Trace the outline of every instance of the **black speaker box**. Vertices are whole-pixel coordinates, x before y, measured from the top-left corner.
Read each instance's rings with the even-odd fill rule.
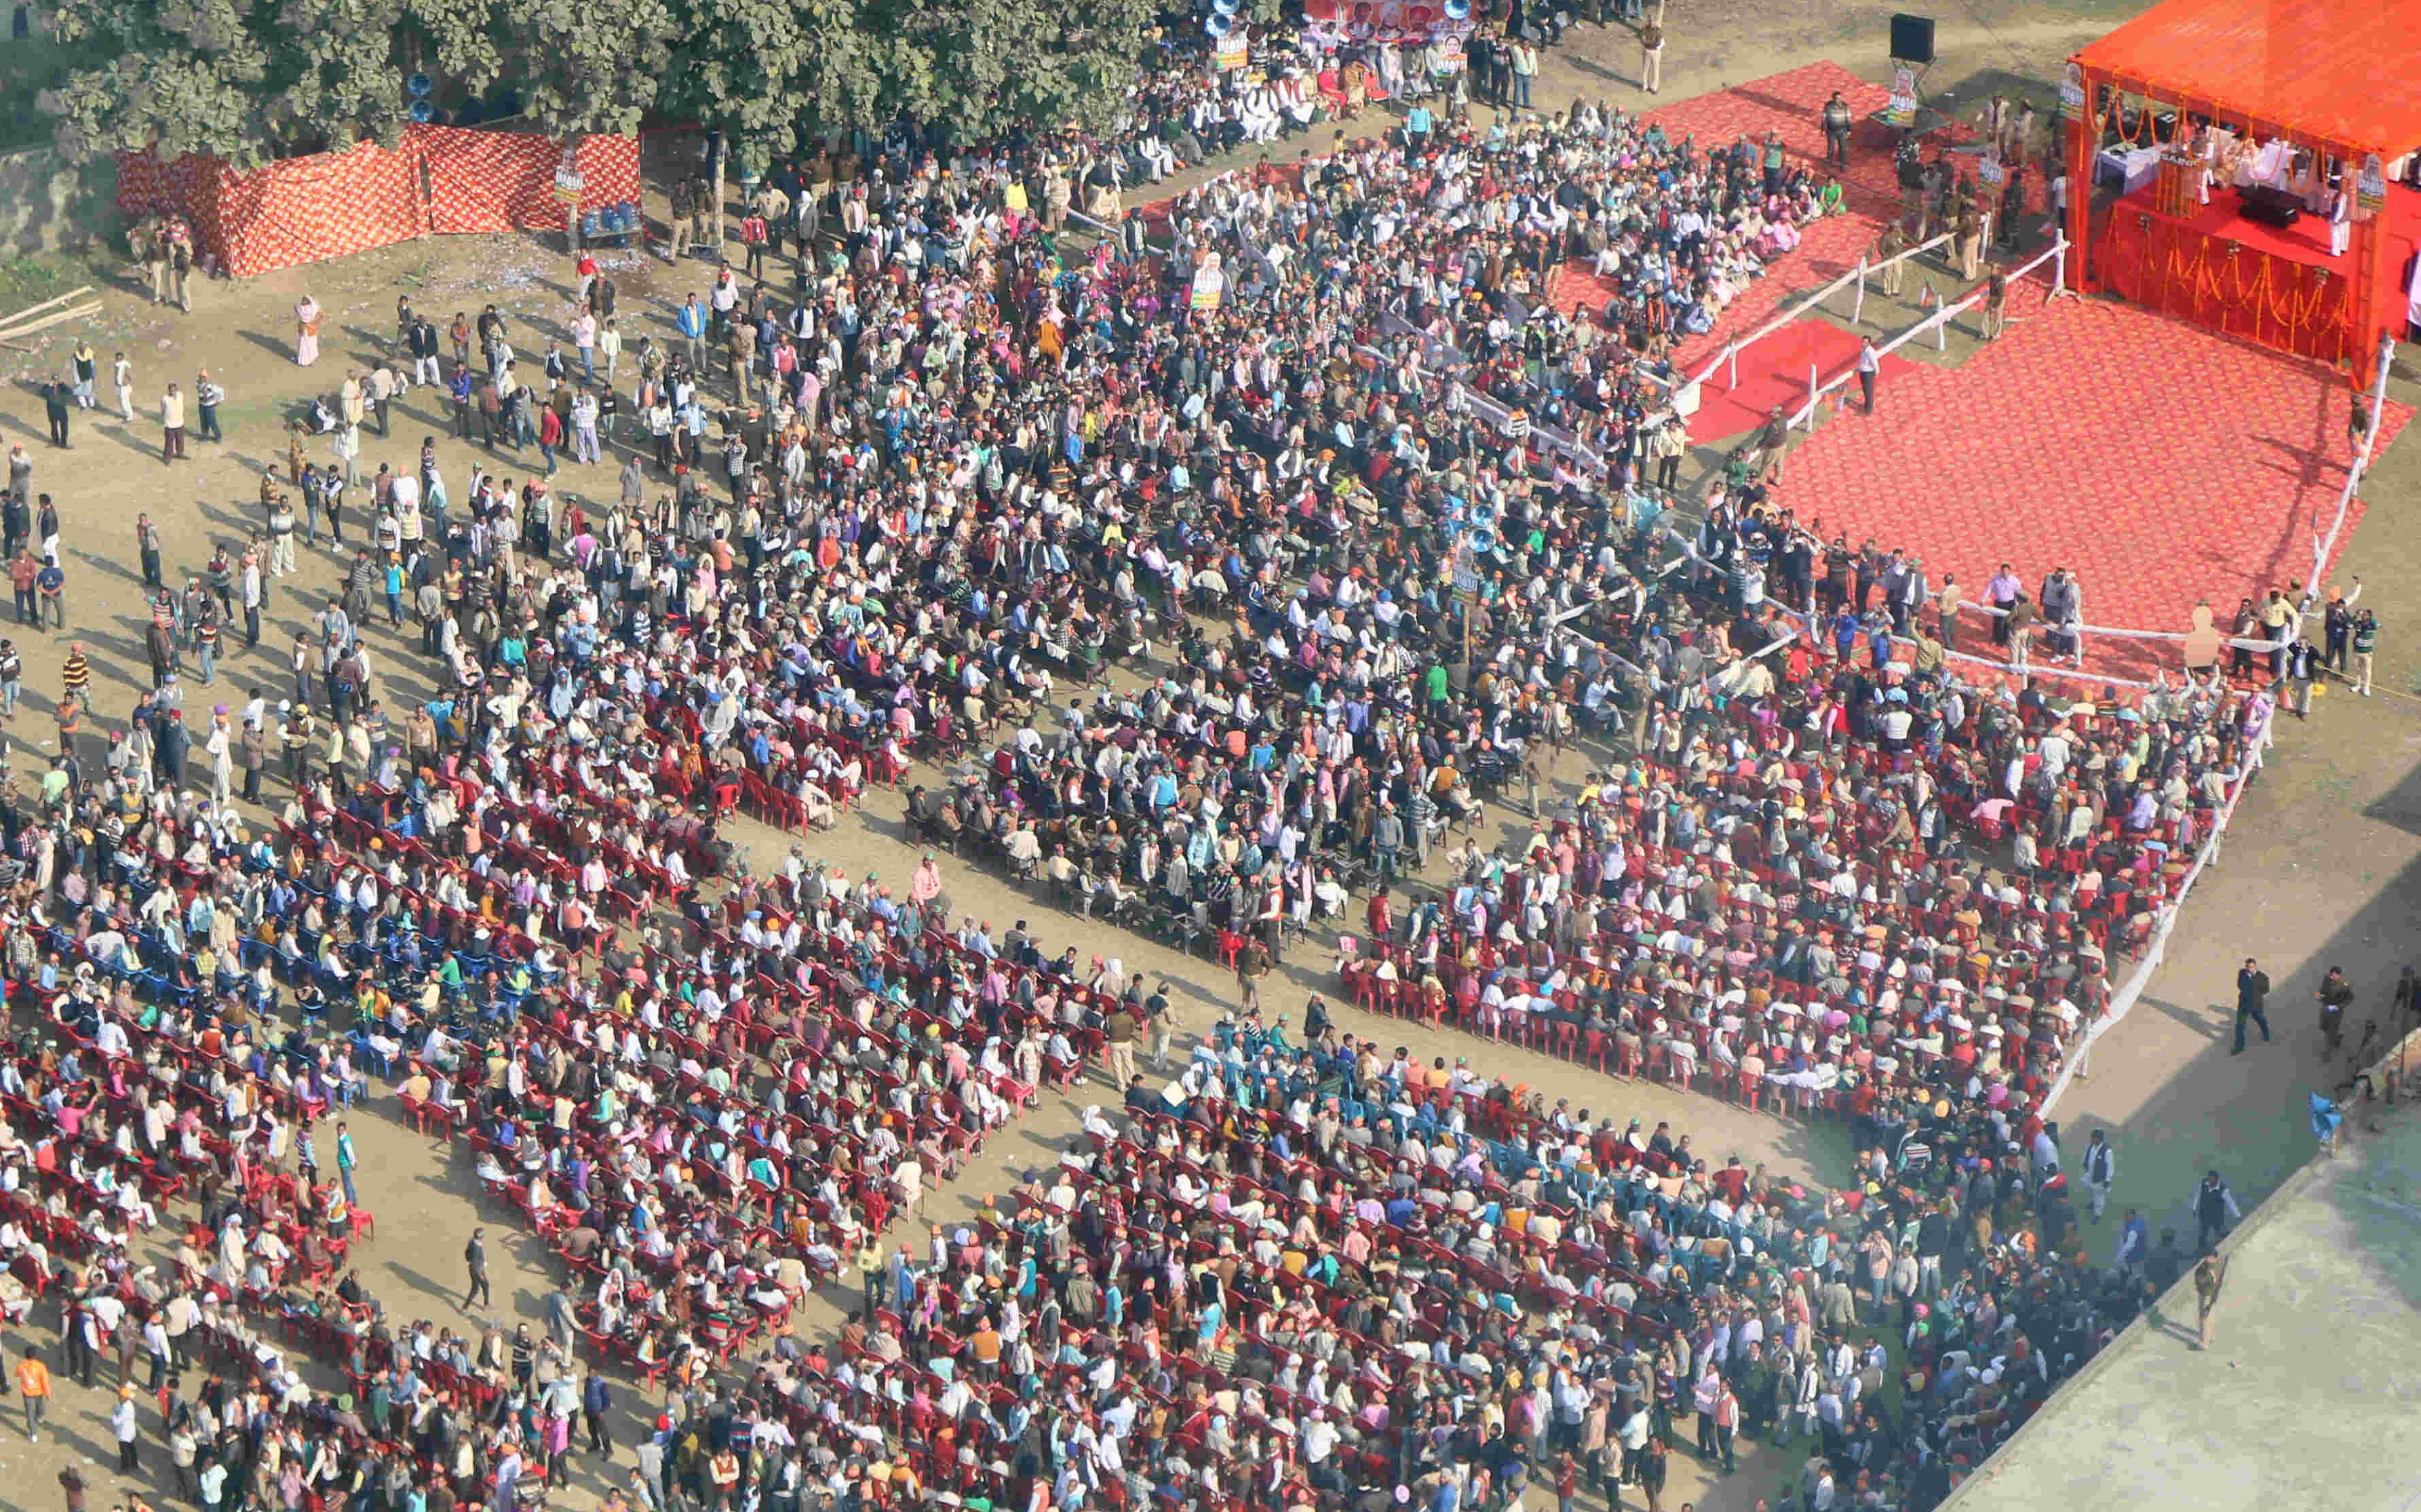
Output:
[[[2303,213],[2303,203],[2293,193],[2268,186],[2253,185],[2239,190],[2241,213],[2247,219],[2280,229],[2291,227]]]
[[[1930,64],[1934,59],[1934,22],[1932,18],[1900,13],[1890,17],[1890,56],[1896,60],[1919,64]]]

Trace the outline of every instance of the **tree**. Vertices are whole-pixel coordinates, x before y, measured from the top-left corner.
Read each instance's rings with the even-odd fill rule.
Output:
[[[375,127],[386,113],[337,47],[346,36],[383,38],[394,24],[392,0],[292,0],[288,15],[271,16],[230,0],[173,0],[162,5],[125,5],[117,0],[61,0],[54,21],[57,37],[86,58],[41,103],[58,121],[58,144],[70,159],[156,145],[164,156],[212,150],[242,162],[253,162],[289,143],[321,135],[328,111],[348,108],[364,127]],[[387,88],[400,119],[399,81]],[[375,56],[383,51],[374,42],[354,50]]]
[[[609,0],[601,5],[558,0],[405,0],[407,25],[402,43],[413,55],[428,57],[434,72],[476,98],[502,86],[518,92],[523,115],[555,136],[632,132],[657,98],[664,55],[674,36],[675,17],[666,0]]]
[[[1074,123],[1098,124],[1121,105],[1146,47],[1146,35],[1159,8],[1153,0],[1094,0],[1076,11],[1049,0],[969,0],[945,5],[935,0],[875,0],[883,8],[882,31],[912,43],[914,50],[892,82],[892,103],[923,120],[948,124],[961,139],[979,138],[1018,124],[1048,129]]]
[[[664,68],[659,103],[664,114],[731,132],[754,150],[779,155],[804,148],[825,124],[873,119],[889,91],[885,79],[897,69],[896,48],[870,31],[855,0],[674,0],[679,8],[677,40]]]
[[[422,70],[472,98],[511,88],[528,117],[554,135],[632,131],[650,107],[725,130],[758,152],[790,153],[835,125],[871,125],[902,112],[976,139],[1015,123],[1045,127],[1097,121],[1116,110],[1143,52],[1157,0],[1092,0],[1077,13],[1046,0],[58,0],[55,33],[81,59],[40,101],[68,156],[78,160],[117,149],[208,152],[244,167],[268,158],[344,147],[365,136],[393,143],[408,118],[404,77]]]
[[[614,0],[606,14],[567,0],[60,0],[55,22],[57,36],[85,58],[40,103],[57,121],[57,145],[72,160],[118,149],[211,153],[244,167],[269,158],[344,147],[366,136],[393,144],[408,119],[404,76],[423,68],[475,98],[503,85],[519,90],[526,114],[554,135],[633,130],[654,97],[660,59],[673,23],[665,0]]]

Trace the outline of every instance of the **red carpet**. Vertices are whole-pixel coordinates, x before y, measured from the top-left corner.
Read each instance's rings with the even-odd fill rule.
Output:
[[[1811,363],[1825,382],[1852,367],[1860,346],[1856,335],[1821,319],[1804,316],[1743,351],[1738,359],[1739,389],[1726,390],[1729,368],[1721,368],[1702,386],[1700,409],[1691,421],[1690,434],[1693,444],[1705,444],[1744,432],[1763,424],[1776,407],[1793,413],[1807,397]],[[1894,353],[1882,357],[1880,384],[1896,384],[1899,372],[1916,366]]]
[[[2183,631],[2198,599],[2226,620],[2241,599],[2308,575],[2314,537],[2328,526],[2350,457],[2345,429],[2352,396],[2342,376],[2121,304],[2066,300],[2046,307],[2038,284],[2012,292],[2013,323],[2005,338],[1953,370],[1920,366],[1883,381],[1878,414],[1835,413],[1791,456],[1779,495],[1804,520],[1820,516],[1823,531],[1922,553],[1936,585],[1948,570],[1973,592],[2006,560],[2030,585],[2061,564],[2079,573],[2088,624]],[[2091,668],[2139,678],[2151,665],[2177,666],[2173,647],[2125,657],[2116,642],[2098,642]],[[2382,420],[2382,449],[2413,413],[2391,403]],[[2357,499],[2342,544],[2360,517]]]

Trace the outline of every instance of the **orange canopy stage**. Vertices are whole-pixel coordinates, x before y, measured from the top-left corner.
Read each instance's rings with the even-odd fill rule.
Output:
[[[2236,191],[2224,182],[2211,186],[2209,208],[2195,195],[2140,193],[2119,200],[2097,233],[2090,223],[2095,159],[2103,147],[2181,148],[2202,125],[2228,127],[2239,138],[2281,140],[2313,155],[2318,171],[2341,173],[2347,189],[2378,186],[2368,174],[2421,148],[2421,0],[2166,0],[2072,57],[2066,86],[2068,210],[2076,288],[2116,289],[2126,297],[2283,349],[2349,366],[2363,382],[2373,372],[2382,333],[2402,333],[2407,306],[2399,259],[2413,244],[2413,216],[2399,189],[2388,188],[2389,204],[2356,210],[2346,255],[2326,256],[2326,226],[2316,224],[2321,256],[2290,257],[2232,214]]]

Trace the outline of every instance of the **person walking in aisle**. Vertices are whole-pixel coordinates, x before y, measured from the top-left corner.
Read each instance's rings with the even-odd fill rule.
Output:
[[[2090,1208],[2094,1222],[2099,1223],[2103,1216],[2110,1192],[2115,1180],[2115,1155],[2104,1130],[2096,1129],[2092,1132],[2083,1164],[2083,1179],[2089,1196]]]
[[[2235,1019],[2233,1054],[2241,1054],[2245,1048],[2247,1021],[2259,1025],[2264,1044],[2271,1040],[2272,1033],[2266,1018],[2266,997],[2271,988],[2270,977],[2259,969],[2256,958],[2247,958],[2237,977],[2238,1001]]]
[[[2209,1253],[2226,1236],[2234,1223],[2241,1221],[2242,1215],[2230,1189],[2215,1170],[2209,1170],[2195,1192],[2194,1204],[2197,1224],[2197,1249]]]
[[[2213,1339],[2213,1318],[2228,1265],[2213,1251],[2205,1255],[2196,1266],[2194,1277],[2197,1304],[2199,1348],[2205,1351],[2210,1350]]]
[[[37,1348],[29,1345],[25,1349],[15,1372],[17,1386],[24,1404],[27,1438],[33,1442],[40,1442],[40,1428],[53,1395],[51,1376]]]
[[[477,1302],[484,1301],[490,1305],[493,1304],[486,1255],[482,1239],[484,1229],[476,1227],[466,1245],[464,1256],[468,1271],[469,1285],[462,1306],[466,1312]]]

